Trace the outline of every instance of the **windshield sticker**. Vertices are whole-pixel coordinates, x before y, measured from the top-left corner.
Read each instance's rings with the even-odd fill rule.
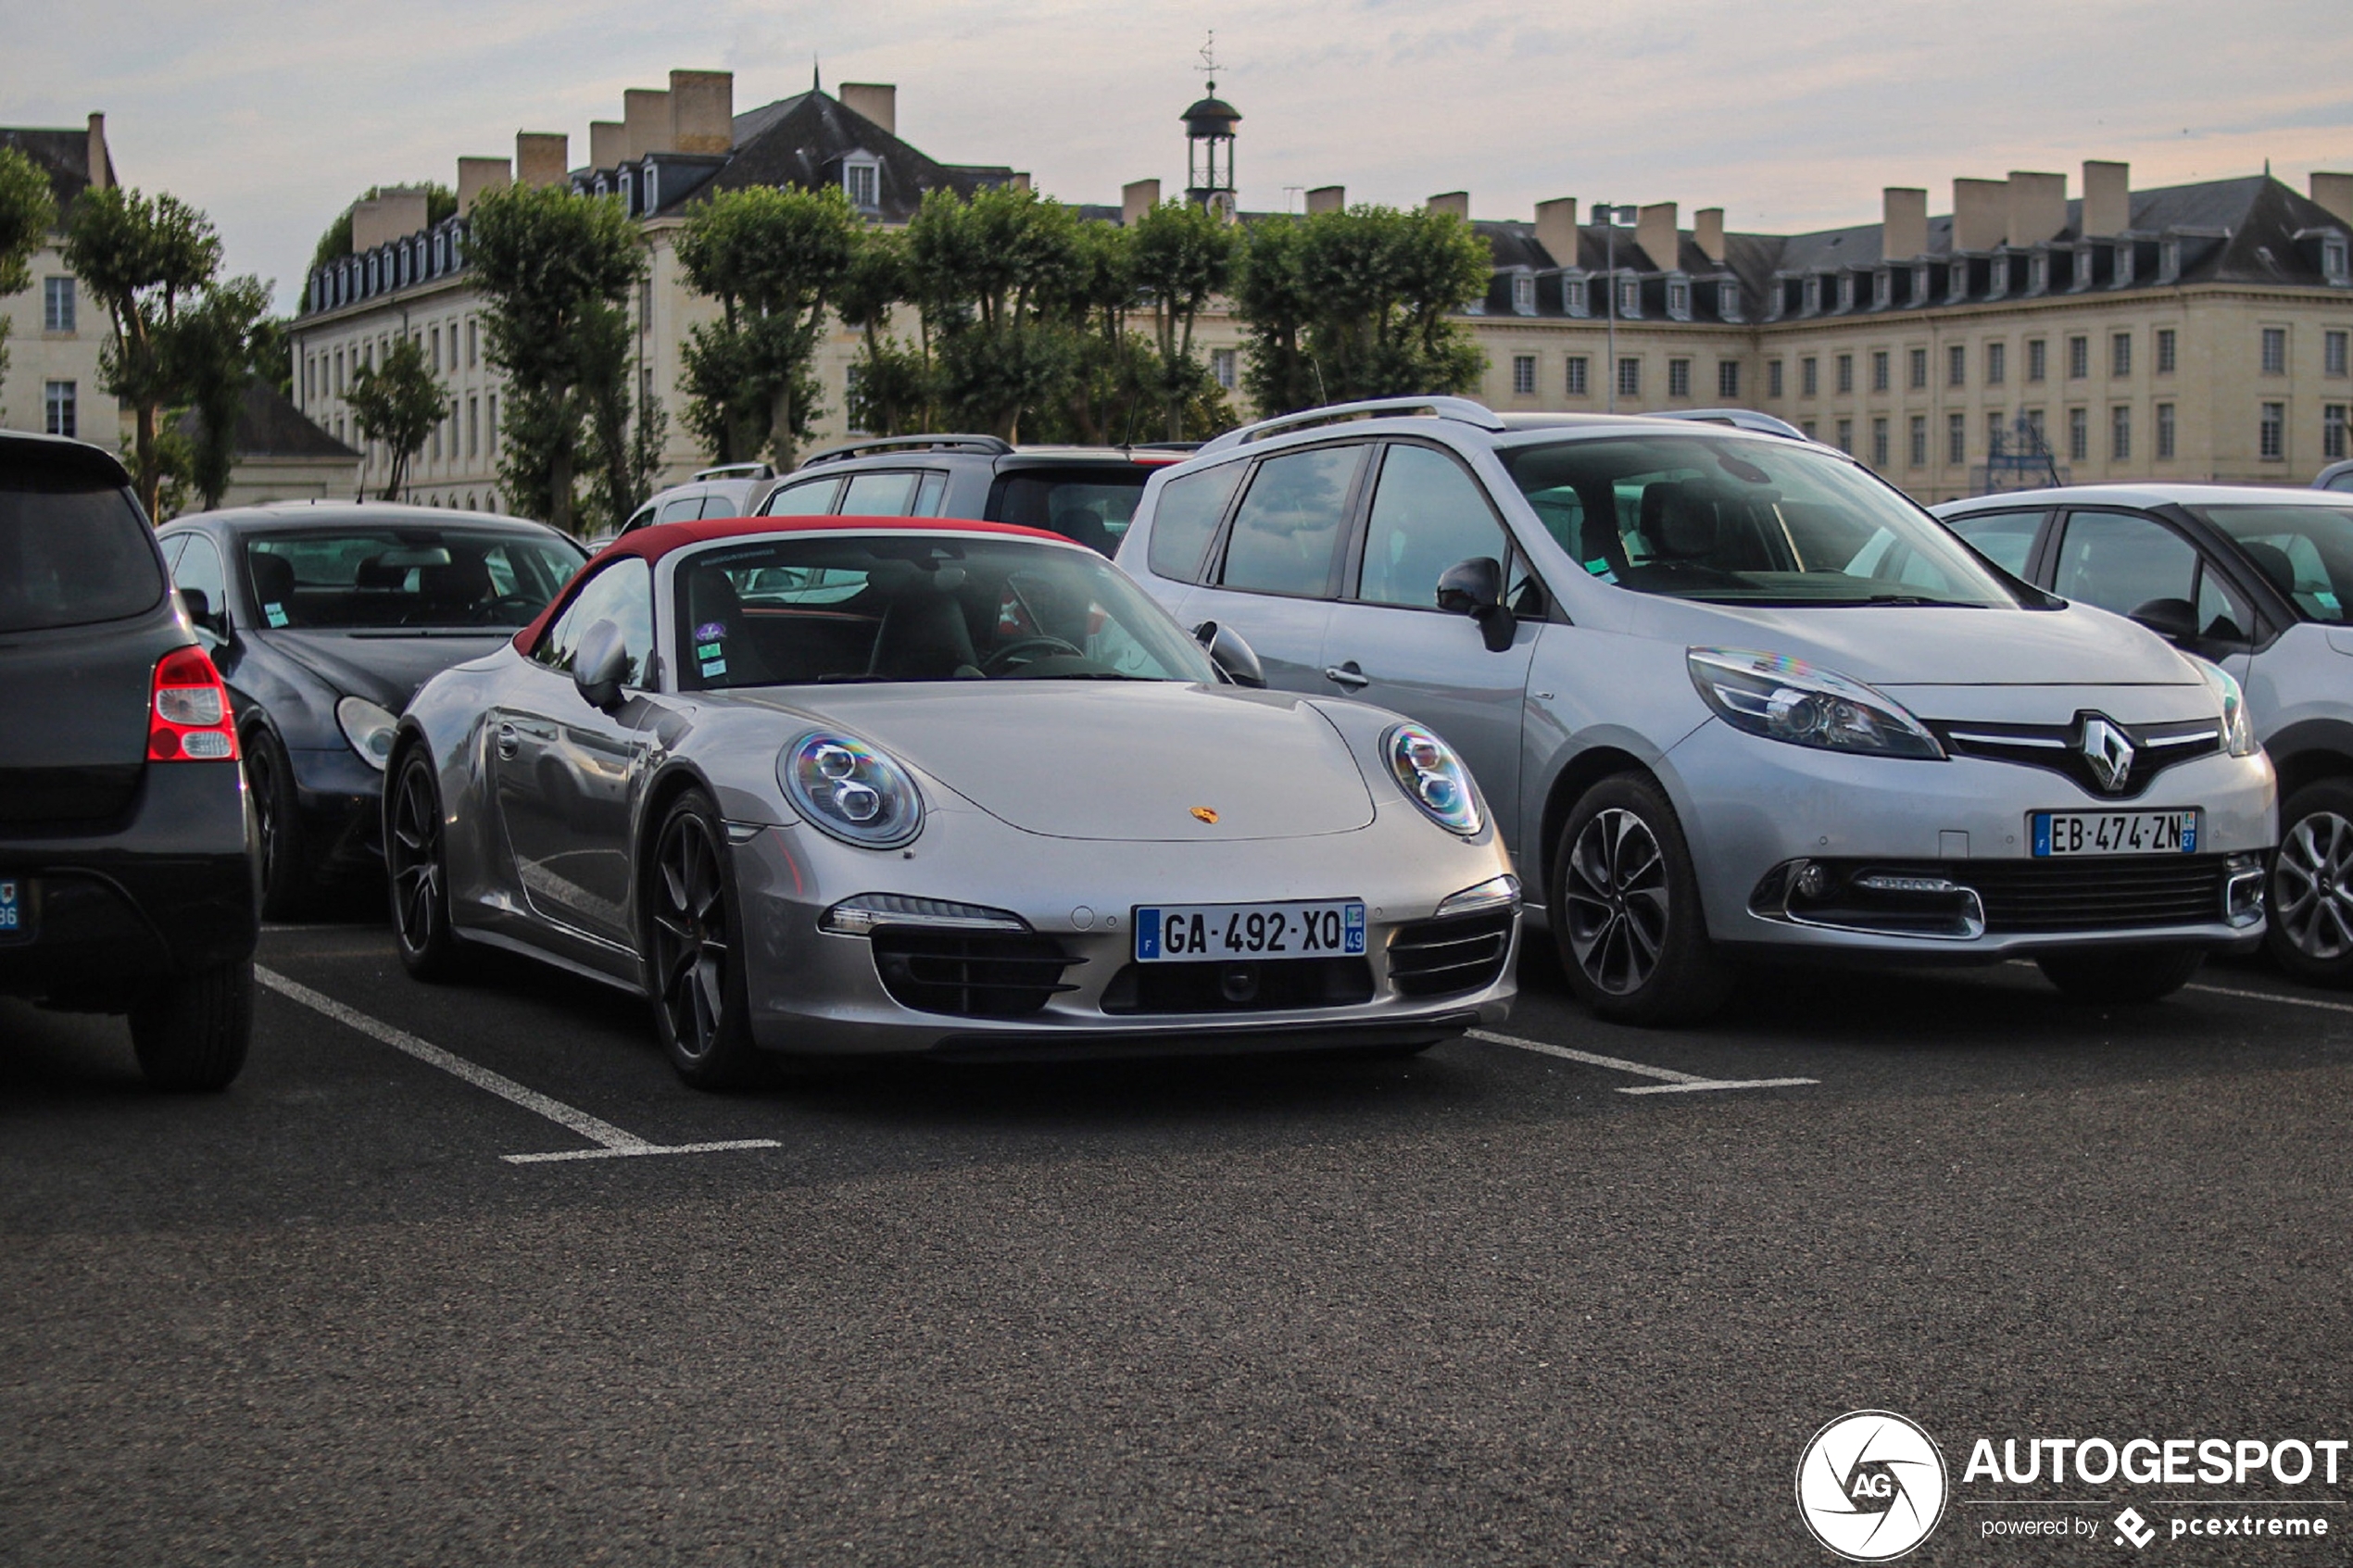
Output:
[[[711,621],[698,626],[695,631],[695,640],[699,643],[711,643],[721,641],[726,633],[723,623]]]
[[[283,628],[289,624],[290,618],[283,607],[277,603],[269,603],[264,605],[264,613],[270,626],[273,628]]]
[[[1597,558],[1584,563],[1584,569],[1592,575],[1605,583],[1615,583],[1617,580],[1615,574],[1606,558]]]
[[[705,659],[700,665],[700,673],[706,677],[724,675],[726,671],[726,664],[724,659]]]
[[[696,650],[698,659],[711,659],[723,658],[724,646],[716,642],[698,643]]]

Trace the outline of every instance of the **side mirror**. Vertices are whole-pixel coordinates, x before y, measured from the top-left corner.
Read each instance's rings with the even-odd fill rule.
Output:
[[[1221,674],[1231,684],[1250,689],[1265,689],[1267,684],[1261,663],[1253,651],[1238,633],[1211,620],[1201,623],[1192,633]]]
[[[2187,600],[2177,598],[2159,598],[2144,603],[2130,613],[2129,619],[2171,642],[2178,643],[2195,641],[2199,633],[2194,608]]]
[[[1503,652],[1511,646],[1516,633],[1516,620],[1510,608],[1503,603],[1504,568],[1493,558],[1474,558],[1458,562],[1440,575],[1436,590],[1436,604],[1441,610],[1468,616],[1479,624],[1486,647],[1491,652]]]
[[[608,714],[620,708],[622,681],[629,671],[629,655],[623,631],[611,621],[599,621],[587,629],[574,653],[573,667],[573,683],[584,701]]]

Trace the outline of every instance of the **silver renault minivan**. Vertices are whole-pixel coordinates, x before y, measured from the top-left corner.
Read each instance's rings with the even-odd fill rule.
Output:
[[[1721,1004],[1738,974],[1797,959],[1984,961],[2028,956],[2067,994],[2104,1001],[2150,1000],[2180,987],[2208,951],[2261,936],[2264,854],[2274,842],[2274,782],[2233,677],[2118,616],[2056,598],[1994,567],[1843,453],[1765,433],[1638,416],[1500,416],[1468,400],[1427,397],[1316,409],[1231,432],[1151,480],[1117,560],[1209,641],[1227,630],[1250,645],[1271,685],[1363,697],[1428,723],[1466,758],[1513,851],[1534,919],[1553,931],[1573,987],[1603,1016],[1640,1024],[1693,1021]]]

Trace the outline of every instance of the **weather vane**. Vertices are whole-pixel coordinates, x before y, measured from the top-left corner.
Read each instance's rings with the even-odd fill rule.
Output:
[[[1214,58],[1214,32],[1212,29],[1206,35],[1205,43],[1199,52],[1202,64],[1193,68],[1205,73],[1209,79],[1206,84],[1210,91],[1214,91],[1214,73],[1217,68]]]

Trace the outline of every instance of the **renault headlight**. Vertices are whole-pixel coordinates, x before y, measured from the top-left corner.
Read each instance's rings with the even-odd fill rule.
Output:
[[[1430,732],[1412,723],[1392,728],[1382,744],[1393,775],[1400,786],[1428,817],[1449,831],[1466,837],[1478,834],[1483,822],[1468,771],[1453,750]]]
[[[895,847],[913,840],[922,826],[922,799],[909,773],[887,755],[861,741],[831,731],[812,731],[791,743],[778,758],[778,782],[799,812],[821,830],[849,844],[875,848]]]
[[[1692,682],[1711,709],[1735,728],[1770,739],[1823,749],[1894,758],[1943,759],[1945,754],[1931,732],[1901,706],[1868,685],[1786,656],[1750,650],[1692,648],[1686,659]]]
[[[2195,656],[2187,656],[2217,699],[2221,709],[2226,747],[2231,758],[2243,758],[2254,755],[2259,748],[2240,683],[2221,666]]]
[[[378,704],[355,696],[346,696],[337,703],[335,711],[338,723],[348,743],[363,760],[379,772],[386,769],[396,730],[397,717]]]

